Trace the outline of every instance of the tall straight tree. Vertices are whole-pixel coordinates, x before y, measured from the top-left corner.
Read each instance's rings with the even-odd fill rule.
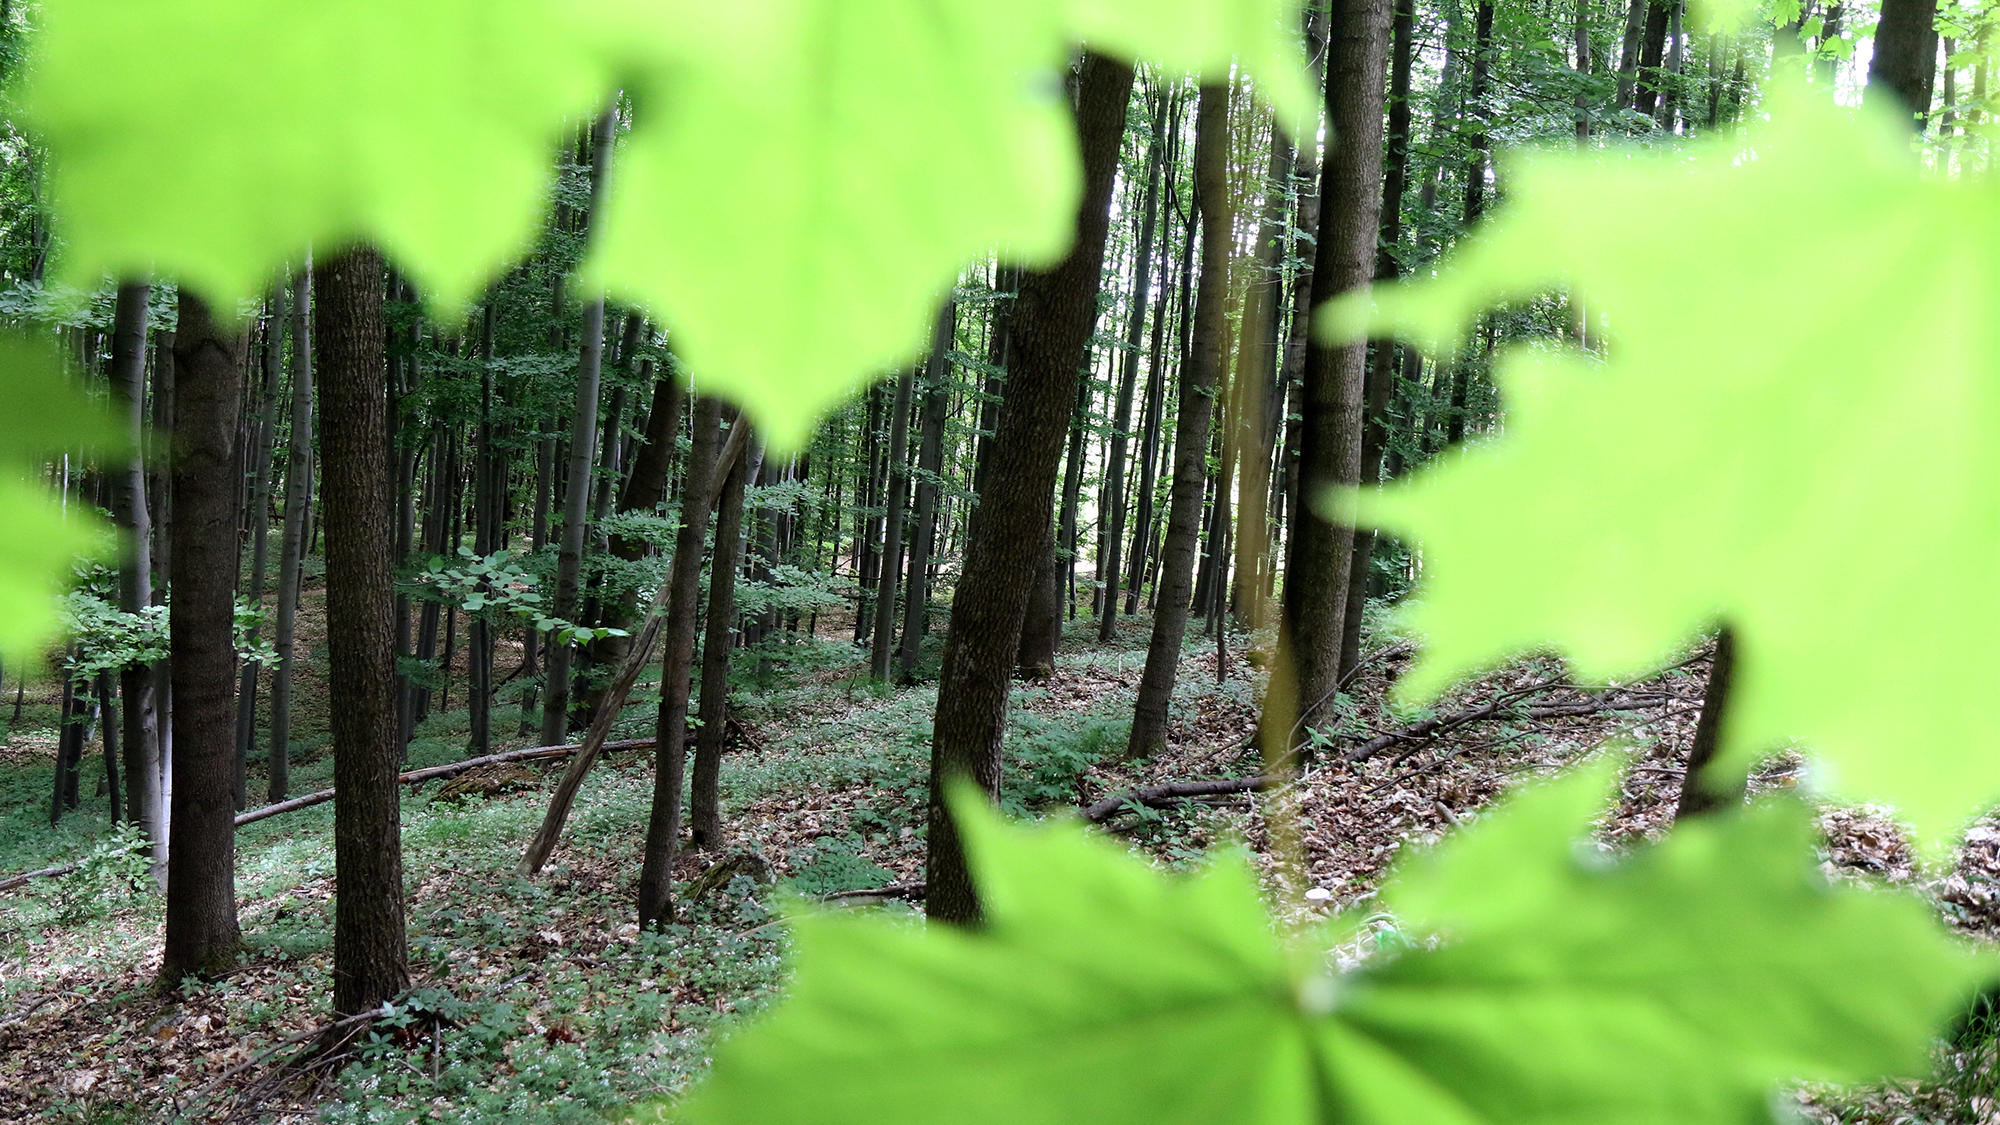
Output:
[[[1384,95],[1390,0],[1332,0],[1329,11],[1326,103],[1333,141],[1322,165],[1320,222],[1312,286],[1315,306],[1368,283],[1374,272],[1382,164]],[[1268,753],[1291,754],[1295,732],[1325,720],[1337,684],[1340,640],[1353,552],[1352,532],[1307,509],[1295,509],[1287,551],[1279,652],[1261,723]],[[1366,352],[1364,343],[1328,344],[1312,336],[1304,356],[1300,401],[1300,439],[1294,497],[1313,498],[1328,488],[1359,483]]]
[[[762,451],[752,451],[728,467],[716,508],[704,637],[702,644],[698,726],[689,800],[691,839],[697,849],[718,847],[723,838],[720,793],[720,769],[729,719],[728,682],[734,648],[735,588],[743,557],[745,492],[748,481],[761,469]]]
[[[1100,506],[1101,533],[1097,570],[1103,589],[1098,627],[1099,642],[1108,643],[1114,635],[1120,600],[1118,596],[1127,510],[1124,495],[1131,412],[1137,386],[1141,347],[1149,307],[1153,247],[1157,226],[1168,99],[1163,91],[1156,90],[1150,95],[1151,111],[1146,160],[1147,169],[1128,318],[1103,488],[1105,503]]]
[[[915,500],[904,596],[905,614],[898,654],[899,678],[906,684],[913,683],[928,619],[930,585],[928,573],[935,549],[946,416],[949,410],[951,361],[949,356],[956,332],[955,304],[948,300],[942,304],[934,328],[932,350],[924,372],[925,387]]]
[[[292,334],[290,424],[287,458],[284,521],[281,540],[275,648],[277,663],[273,678],[267,782],[267,798],[272,804],[285,799],[289,785],[289,746],[296,624],[308,512],[311,504],[313,473],[313,371],[310,333],[311,267],[309,261],[296,277],[290,314]]]
[[[1391,283],[1400,276],[1401,209],[1407,185],[1410,126],[1409,96],[1414,47],[1415,0],[1394,0],[1382,202],[1374,277],[1378,283]],[[1396,382],[1397,347],[1384,339],[1371,345],[1364,387],[1365,410],[1361,471],[1362,484],[1381,480],[1387,436],[1389,398]],[[1346,678],[1358,663],[1362,620],[1371,562],[1378,537],[1372,527],[1355,531],[1348,596],[1343,616],[1338,675]]]
[[[913,364],[905,368],[897,380],[890,422],[890,439],[887,453],[885,514],[883,524],[878,581],[873,609],[874,615],[870,667],[871,674],[877,681],[887,681],[896,638],[894,628],[897,584],[900,573],[899,559],[905,527],[906,501],[909,492],[908,437],[918,367]]]
[[[1227,172],[1230,86],[1211,83],[1202,85],[1197,106],[1194,156],[1195,202],[1199,215],[1202,248],[1201,269],[1193,314],[1192,347],[1183,364],[1175,439],[1174,468],[1151,638],[1128,738],[1127,757],[1147,756],[1165,747],[1168,713],[1193,594],[1195,556],[1200,536],[1208,438],[1213,407],[1226,349],[1226,316],[1234,218],[1229,199]]]
[[[671,875],[679,849],[686,767],[686,731],[704,544],[719,480],[715,480],[722,406],[718,399],[698,398],[691,426],[692,447],[688,461],[681,517],[672,564],[670,596],[661,637],[662,663],[661,696],[657,712],[655,781],[638,892],[639,924],[654,928],[672,921]]]
[[[1864,96],[1865,103],[1891,103],[1912,116],[1912,124],[1921,129],[1920,119],[1929,113],[1936,62],[1935,24],[1938,0],[1883,0]]]
[[[1012,319],[1008,380],[985,467],[985,487],[973,515],[959,581],[956,586],[934,719],[928,820],[927,911],[931,918],[962,925],[975,924],[982,915],[947,799],[954,785],[967,782],[997,800],[1010,684],[1030,583],[1049,542],[1053,488],[1096,308],[1113,183],[1134,78],[1130,65],[1086,52],[1077,79],[1076,115],[1082,152],[1083,184],[1073,245],[1063,261],[1045,271],[1024,272]]]
[[[605,301],[600,293],[585,306],[582,318],[576,401],[568,448],[569,460],[552,613],[559,620],[574,621],[580,601],[580,576],[592,495],[591,472],[598,436],[599,399],[603,360]],[[575,645],[550,639],[540,733],[541,745],[556,745],[565,742],[571,694],[571,668]],[[590,208],[586,221],[585,242],[602,209],[608,167],[615,140],[618,114],[614,108],[601,114],[592,130]]]
[[[146,282],[121,283],[115,297],[109,382],[123,428],[134,449],[130,460],[111,468],[111,492],[115,522],[126,532],[119,570],[119,605],[122,612],[135,613],[152,604],[151,528],[147,502],[145,461],[139,451],[144,433],[145,365],[150,289]],[[153,670],[138,663],[119,670],[126,806],[123,819],[144,831],[154,847],[156,861],[164,861],[167,835],[162,793],[162,768]]]
[[[244,332],[219,326],[204,303],[183,286],[178,295],[175,408],[170,638],[174,750],[165,935],[160,984],[171,990],[186,976],[207,976],[228,967],[239,951],[240,931],[236,912],[233,779],[235,748],[234,672],[234,600],[237,574],[236,485],[232,469],[246,348]]]
[[[326,261],[317,272],[313,323],[320,415],[339,422],[321,429],[329,682],[334,769],[336,902],[334,932],[334,1009],[341,1013],[360,1013],[403,991],[408,979],[397,772],[399,764],[393,628],[392,513],[385,451],[388,447],[387,388],[385,376],[384,264],[379,252],[362,245]]]
[[[268,301],[261,356],[264,376],[259,415],[245,433],[254,447],[241,451],[242,463],[250,473],[245,519],[253,547],[247,602],[259,612],[248,632],[249,647],[256,648],[260,640],[263,600],[269,564],[269,509],[273,491],[274,450],[278,404],[282,388],[282,357],[287,295],[282,285],[277,285]],[[248,756],[256,737],[257,702],[263,661],[247,658],[241,664],[237,702],[237,744],[234,786],[237,809],[242,810],[248,803]]]

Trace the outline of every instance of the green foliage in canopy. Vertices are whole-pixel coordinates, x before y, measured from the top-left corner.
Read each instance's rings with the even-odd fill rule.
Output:
[[[968,800],[959,806],[991,922],[979,933],[823,913],[798,918],[798,977],[790,1000],[770,1019],[727,1043],[685,1113],[700,1125],[881,1123],[1299,1123],[1340,1120],[1365,1125],[1629,1122],[1736,1125],[1761,1110],[1777,1081],[1796,1076],[1854,1080],[1920,1066],[1934,1022],[1993,967],[1956,947],[1912,898],[1827,887],[1810,864],[1805,810],[1788,803],[1693,827],[1620,863],[1574,843],[1601,806],[1609,774],[1600,768],[1529,794],[1400,872],[1385,902],[1442,941],[1333,974],[1315,947],[1293,952],[1275,935],[1246,862],[1232,855],[1191,880],[1168,876],[1079,827],[1009,828]]]
[[[1726,735],[1737,758],[1794,739],[1822,754],[1833,789],[1850,797],[1891,801],[1935,841],[2000,793],[2000,751],[1988,705],[2000,678],[2000,330],[2000,214],[1988,184],[1925,178],[1898,123],[1780,93],[1768,123],[1680,154],[1529,158],[1509,175],[1510,206],[1433,280],[1379,294],[1374,324],[1432,345],[1447,344],[1480,309],[1568,283],[1608,332],[1604,362],[1547,352],[1513,354],[1501,367],[1507,430],[1362,503],[1364,518],[1423,543],[1426,583],[1409,619],[1429,643],[1404,692],[1417,698],[1525,647],[1554,643],[1590,678],[1640,674],[1719,619],[1738,633],[1739,668]],[[1356,332],[1367,310],[1351,301],[1332,312],[1333,327]]]

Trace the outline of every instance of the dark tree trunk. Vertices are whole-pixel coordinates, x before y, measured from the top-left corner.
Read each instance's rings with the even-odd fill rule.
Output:
[[[1253,631],[1268,624],[1263,568],[1268,558],[1269,536],[1268,492],[1272,468],[1272,445],[1277,414],[1270,407],[1283,398],[1278,343],[1283,311],[1281,267],[1282,229],[1289,200],[1283,186],[1294,157],[1288,139],[1274,127],[1265,178],[1268,186],[1252,252],[1251,277],[1244,291],[1236,377],[1232,380],[1227,439],[1238,478],[1237,520],[1233,537],[1235,582],[1231,601],[1240,620]]]
[[[1649,0],[1638,63],[1632,106],[1635,111],[1650,117],[1657,112],[1663,84],[1662,75],[1673,0]],[[1490,15],[1487,19],[1488,32],[1486,38],[1490,41]]]
[[[1165,150],[1164,141],[1168,100],[1164,92],[1154,94],[1147,150],[1147,173],[1134,266],[1134,278],[1121,372],[1111,426],[1110,448],[1105,469],[1104,502],[1099,513],[1101,524],[1096,574],[1102,590],[1099,611],[1098,635],[1101,643],[1109,643],[1115,634],[1127,510],[1124,496],[1126,463],[1132,407],[1137,387],[1141,345],[1149,307],[1152,261]]]
[[[277,661],[273,682],[267,792],[269,804],[284,800],[289,788],[289,755],[294,652],[305,534],[312,493],[313,469],[313,372],[310,334],[311,274],[309,265],[296,279],[290,316],[293,345],[289,443],[287,453],[285,514],[281,540],[275,648]]]
[[[1910,116],[1914,128],[1922,129],[1922,118],[1928,114],[1936,62],[1935,22],[1938,0],[1883,0],[1864,97],[1866,103],[1880,103],[1890,99]]]
[[[122,612],[135,613],[153,603],[151,532],[144,461],[136,452],[144,435],[145,357],[150,286],[144,282],[120,284],[115,300],[109,382],[121,425],[134,447],[134,457],[112,470],[112,499],[115,522],[127,532],[119,569],[119,605]],[[135,664],[119,670],[126,801],[123,819],[142,828],[164,856],[166,825],[162,796],[161,759],[153,668]]]
[[[1734,679],[1735,645],[1732,631],[1725,625],[1719,631],[1676,812],[1675,821],[1740,805],[1744,797],[1745,779],[1740,776],[1720,780],[1713,776],[1715,759],[1722,745],[1728,705]]]
[[[1151,637],[1128,738],[1126,757],[1150,756],[1165,747],[1168,713],[1193,595],[1194,563],[1200,534],[1207,445],[1216,386],[1224,358],[1233,216],[1229,207],[1227,173],[1229,86],[1209,84],[1201,88],[1197,111],[1194,168],[1202,247],[1201,276],[1194,308],[1192,346],[1184,361],[1179,393],[1173,481]]]
[[[906,501],[909,492],[908,439],[917,370],[912,364],[899,375],[891,409],[889,446],[887,451],[885,513],[883,521],[879,571],[873,613],[870,671],[875,680],[887,682],[895,641],[896,584],[901,573],[899,561],[905,527]]]
[[[383,259],[376,251],[364,247],[347,251],[318,269],[314,327],[320,416],[339,421],[322,429],[329,677],[334,762],[336,901],[334,932],[334,1011],[359,1014],[402,992],[408,982],[400,829],[394,657],[391,504],[382,452],[389,432],[384,377]]]
[[[1045,540],[1046,546],[1026,605],[1016,661],[1018,673],[1029,678],[1044,678],[1053,674],[1064,628],[1070,581],[1075,562],[1075,526],[1081,486],[1084,428],[1089,405],[1089,381],[1087,375],[1077,380],[1077,400],[1070,420],[1060,505]]]
[[[690,820],[692,843],[696,849],[707,850],[721,846],[724,830],[720,806],[719,779],[729,716],[728,698],[735,618],[735,586],[743,555],[744,496],[747,482],[760,470],[761,454],[753,453],[737,459],[730,467],[717,500],[701,672],[697,736],[691,783]]]
[[[1015,301],[1021,285],[1022,271],[1020,267],[1003,263],[997,267],[994,285],[997,295],[991,309],[987,364],[993,369],[984,380],[978,418],[979,437],[976,446],[971,490],[976,497],[983,491],[991,441],[996,429],[1007,370],[1012,358],[1012,323]]]
[[[1322,209],[1313,283],[1314,305],[1368,283],[1374,271],[1380,197],[1386,55],[1390,14],[1389,0],[1334,0],[1330,10],[1327,103],[1332,135],[1346,139],[1330,149],[1321,175]],[[1296,510],[1288,546],[1280,651],[1261,726],[1269,738],[1287,738],[1290,732],[1325,722],[1334,693],[1352,553],[1352,531],[1309,511]],[[1366,347],[1364,343],[1327,344],[1310,340],[1303,368],[1299,454],[1294,497],[1315,497],[1326,488],[1359,483]]]
[[[932,351],[925,374],[926,390],[923,407],[915,506],[905,589],[905,612],[899,654],[899,677],[905,685],[913,682],[928,621],[930,583],[929,574],[936,539],[945,425],[949,406],[951,363],[949,356],[955,338],[955,306],[947,301],[940,309],[934,330]]]
[[[484,559],[500,551],[505,470],[495,448],[495,435],[492,420],[495,311],[490,301],[482,312],[479,354],[481,384],[480,415],[475,438],[474,501],[475,523],[475,552]],[[492,672],[495,644],[492,624],[485,611],[470,615],[468,623],[468,698],[469,744],[468,756],[481,757],[491,753]],[[480,593],[488,592],[488,584],[481,582]]]
[[[159,982],[171,990],[186,976],[207,976],[228,967],[238,953],[240,934],[236,913],[233,782],[235,747],[233,610],[237,571],[236,482],[230,476],[245,357],[245,337],[225,333],[202,302],[184,287],[179,293],[175,355],[176,361],[170,638],[174,747],[165,939]],[[381,445],[373,451],[379,465]]]
[[[718,432],[723,410],[719,400],[700,398],[692,424],[693,447],[688,461],[681,520],[672,567],[672,589],[661,637],[662,659],[661,697],[657,717],[655,784],[638,893],[639,924],[649,928],[672,922],[672,868],[678,854],[686,760],[686,726],[704,545],[714,496],[710,482],[719,449]]]
[[[1616,109],[1629,109],[1633,106],[1642,37],[1645,27],[1649,0],[1629,0],[1621,50],[1616,89]]]
[[[1013,356],[1004,400],[988,455],[986,487],[974,512],[945,647],[934,726],[928,820],[927,911],[933,919],[967,926],[980,920],[979,902],[947,801],[952,786],[967,782],[997,800],[1010,683],[1028,591],[1037,559],[1044,552],[1057,469],[1096,310],[1112,188],[1133,80],[1128,64],[1087,53],[1081,65],[1076,113],[1082,150],[1083,184],[1074,243],[1065,260],[1048,270],[1024,274],[1012,329]]]
[[[286,307],[284,288],[279,284],[271,297],[263,344],[264,381],[260,417],[250,432],[253,447],[244,451],[244,462],[253,473],[246,515],[252,542],[252,560],[247,601],[260,617],[247,636],[253,649],[258,644],[269,557],[269,511],[273,488],[274,447],[278,402],[282,386],[282,346]],[[257,699],[262,665],[258,660],[245,660],[241,666],[237,702],[237,739],[234,798],[238,812],[247,807],[247,770],[249,753],[256,740]]]

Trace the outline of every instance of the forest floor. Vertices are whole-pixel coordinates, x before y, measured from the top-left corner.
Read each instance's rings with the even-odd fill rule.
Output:
[[[560,767],[492,767],[475,783],[405,789],[404,842],[414,988],[401,1012],[346,1049],[340,1073],[311,1082],[283,1066],[330,1021],[331,805],[250,824],[239,833],[237,881],[246,953],[227,978],[155,996],[162,903],[130,859],[116,854],[101,796],[69,814],[57,830],[46,825],[54,741],[52,701],[29,692],[20,721],[0,744],[0,875],[80,857],[82,870],[0,894],[0,1121],[602,1121],[621,1106],[678,1092],[703,1072],[713,1038],[781,993],[787,948],[771,888],[742,875],[682,908],[681,923],[658,935],[637,930],[631,900],[653,778],[648,754],[611,755],[586,785],[553,863],[540,879],[517,879],[512,870]],[[1386,711],[1382,698],[1410,649],[1383,638],[1351,685],[1321,761],[1285,797],[1301,835],[1304,886],[1326,892],[1290,904],[1294,912],[1367,911],[1380,875],[1406,846],[1434,841],[1512,787],[1600,753],[1627,755],[1619,805],[1599,825],[1607,842],[1639,842],[1669,826],[1702,686],[1700,658],[1627,690],[1637,709],[1469,722],[1435,738],[1394,744],[1364,763],[1340,764],[1342,750],[1421,718]],[[726,856],[755,852],[790,893],[824,897],[921,880],[932,685],[888,691],[828,642],[816,671],[743,692],[723,784],[730,839],[715,851],[685,855],[676,877],[685,887]],[[1016,687],[1004,804],[1023,816],[1076,808],[1136,785],[1256,775],[1257,650],[1189,638],[1166,752],[1142,763],[1116,763],[1144,656],[1145,619],[1126,622],[1114,644],[1069,643],[1054,677]],[[1906,884],[1929,896],[1952,926],[1983,939],[2000,935],[2000,830],[1976,826],[1950,869],[1920,865],[1885,809],[1823,807],[1824,867],[1831,876]],[[1800,1107],[1820,1121],[1992,1120],[2000,1067],[1984,1045],[1972,1057],[1939,1049],[1939,1077],[1916,1087],[1799,1092]],[[1264,816],[1275,795],[1248,793],[1110,816],[1105,827],[1166,867],[1194,867],[1220,842],[1246,841],[1278,887]],[[1562,681],[1554,661],[1528,659],[1460,688],[1431,710],[1438,715],[1519,693],[1522,706],[1580,705],[1595,697]],[[411,749],[413,768],[462,756],[466,714],[434,714]],[[326,783],[323,687],[296,747],[295,791]],[[1752,778],[1757,792],[1811,785],[1797,758],[1775,757]],[[886,894],[829,899],[852,909],[914,910]],[[651,707],[640,700],[614,737],[649,734]],[[494,726],[512,732],[518,713],[508,710]]]

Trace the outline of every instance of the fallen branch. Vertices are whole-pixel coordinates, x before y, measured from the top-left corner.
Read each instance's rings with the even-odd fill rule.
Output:
[[[1642,710],[1666,706],[1676,698],[1662,693],[1620,699],[1600,698],[1577,702],[1528,707],[1516,707],[1513,699],[1502,699],[1481,706],[1427,719],[1396,731],[1378,735],[1358,744],[1342,756],[1349,763],[1364,762],[1399,744],[1427,742],[1458,728],[1475,722],[1518,719],[1537,720],[1581,716],[1610,711]]]
[[[915,901],[924,899],[926,894],[926,883],[920,881],[908,883],[897,883],[881,887],[828,893],[820,896],[820,901],[825,902],[863,900],[876,901],[904,900]]]
[[[1158,808],[1171,806],[1182,799],[1258,791],[1274,787],[1286,779],[1264,775],[1254,777],[1171,783],[1128,789],[1108,796],[1084,808],[1081,815],[1091,823],[1101,823],[1135,805]]]
[[[485,766],[516,762],[567,758],[581,750],[581,743],[557,746],[530,747],[402,773],[398,778],[401,784],[413,785],[470,771]],[[282,814],[325,803],[333,799],[336,790],[329,788],[241,813],[234,818],[236,828]],[[38,878],[68,875],[82,866],[79,861],[21,873],[0,880],[0,892],[7,891]],[[608,751],[651,749],[655,744],[653,737],[604,742],[601,749]],[[123,854],[148,845],[137,843],[109,854]]]

